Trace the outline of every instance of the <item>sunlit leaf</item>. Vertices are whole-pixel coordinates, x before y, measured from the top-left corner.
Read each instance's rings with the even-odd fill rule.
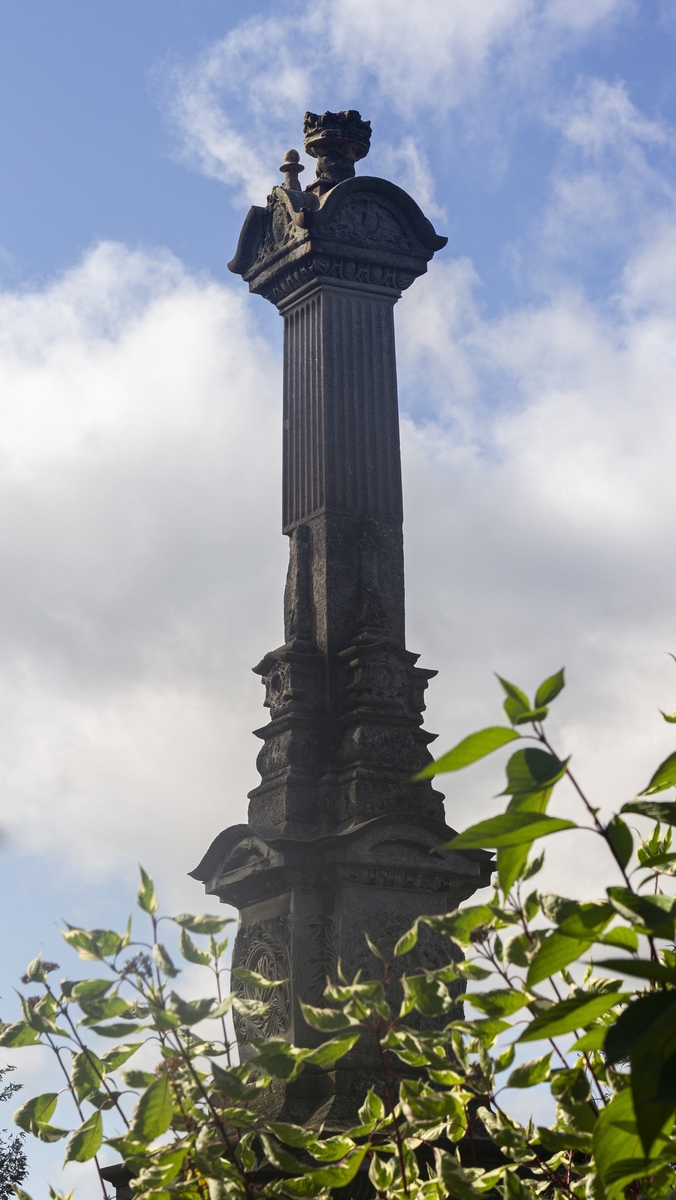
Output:
[[[64,1162],[74,1161],[79,1162],[87,1162],[96,1155],[101,1146],[103,1137],[103,1122],[101,1112],[96,1111],[77,1129],[72,1133],[66,1145]]]
[[[525,843],[531,843],[538,838],[576,827],[573,821],[535,813],[517,812],[506,812],[500,815],[478,823],[454,838],[446,844],[447,848],[458,849],[491,848],[500,848],[504,846],[515,846]]]
[[[535,1017],[520,1035],[517,1041],[530,1041],[559,1036],[584,1027],[615,1006],[628,999],[628,995],[617,993],[595,995],[586,993],[554,1004],[544,1012]]]
[[[146,872],[143,867],[139,866],[141,881],[137,894],[137,905],[144,911],[149,914],[153,914],[158,910],[159,902],[154,887],[153,880]]]
[[[514,1069],[508,1078],[505,1085],[508,1088],[528,1088],[544,1082],[548,1078],[550,1070],[551,1052],[537,1059],[521,1064]]]
[[[535,697],[534,705],[537,707],[544,705],[548,705],[558,696],[565,686],[564,671],[564,667],[562,669],[546,679],[538,688]]]
[[[676,785],[676,750],[664,760],[656,770],[651,778],[647,787],[639,794],[642,795],[651,795]],[[626,811],[624,806],[622,811]]]
[[[151,1084],[141,1096],[135,1108],[129,1134],[134,1139],[147,1144],[164,1134],[171,1123],[173,1111],[170,1080],[167,1075],[161,1075]]]
[[[460,770],[520,737],[516,731],[510,728],[500,726],[487,728],[470,735],[464,739],[439,759],[429,765],[413,778],[418,779],[429,778],[437,774]]]

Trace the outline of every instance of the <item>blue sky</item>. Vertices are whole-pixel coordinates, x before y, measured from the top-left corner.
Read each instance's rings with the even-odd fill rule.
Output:
[[[281,331],[276,313],[225,269],[249,203],[264,203],[286,148],[300,146],[303,110],[354,107],[373,122],[372,152],[359,171],[388,176],[412,192],[450,244],[397,309],[405,493],[409,646],[441,672],[431,687],[427,725],[447,744],[500,715],[492,669],[530,688],[565,662],[570,673],[555,734],[604,806],[629,797],[673,745],[656,709],[676,706],[676,675],[664,651],[676,649],[676,569],[672,552],[676,503],[676,179],[675,15],[672,4],[606,0],[306,0],[223,4],[214,0],[4,1],[0,11],[0,825],[1,1015],[12,1015],[15,980],[39,948],[64,962],[57,921],[114,923],[127,913],[139,859],[156,875],[169,909],[201,909],[205,902],[186,874],[221,827],[242,819],[256,778],[254,729],[263,720],[260,684],[249,668],[279,642],[286,547],[279,532]],[[448,787],[450,822],[490,809],[500,775],[492,766]],[[550,885],[586,895],[605,885],[590,847],[576,858],[577,874],[552,857]],[[58,1178],[58,1146],[37,1156],[33,1191]],[[28,1086],[40,1070],[19,1062]]]

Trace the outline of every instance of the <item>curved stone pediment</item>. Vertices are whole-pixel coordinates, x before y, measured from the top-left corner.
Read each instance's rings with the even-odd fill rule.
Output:
[[[432,255],[446,244],[447,238],[438,235],[415,201],[398,186],[376,177],[356,177],[340,182],[319,197],[313,192],[291,191],[283,187],[273,188],[266,207],[254,206],[246,217],[234,259],[228,264],[230,270],[242,276],[252,289],[279,304],[288,294],[314,279],[330,278],[340,284],[366,283],[399,294],[424,272]]]

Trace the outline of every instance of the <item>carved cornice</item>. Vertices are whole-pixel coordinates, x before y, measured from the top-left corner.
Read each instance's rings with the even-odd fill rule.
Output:
[[[331,879],[348,879],[369,887],[469,894],[488,883],[494,860],[484,851],[458,852],[444,849],[442,844],[455,834],[452,829],[428,818],[394,812],[373,819],[341,833],[304,841],[287,838],[263,838],[247,826],[237,826],[219,835],[191,875],[205,884],[206,891],[241,909],[298,886],[327,888],[332,895],[336,888]]]
[[[266,207],[254,206],[246,217],[235,256],[228,269],[242,276],[252,290],[280,306],[315,282],[321,281],[344,287],[376,289],[397,298],[425,270],[435,251],[445,246],[447,239],[438,235],[409,194],[388,181],[369,177],[346,179],[318,198],[313,192],[291,191],[282,187],[273,188]]]

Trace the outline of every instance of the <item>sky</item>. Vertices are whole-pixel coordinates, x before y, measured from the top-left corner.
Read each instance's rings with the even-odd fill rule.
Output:
[[[0,1014],[13,1018],[17,978],[38,950],[68,966],[58,923],[116,926],[130,910],[139,860],[155,877],[167,911],[214,909],[187,874],[222,827],[246,818],[246,794],[256,783],[254,729],[265,720],[260,682],[249,669],[281,639],[286,543],[280,532],[281,323],[274,309],[226,271],[247,207],[264,201],[288,147],[302,148],[302,112],[356,107],[373,125],[372,151],[357,171],[390,178],[410,192],[450,242],[396,308],[406,520],[408,646],[440,674],[430,686],[427,723],[445,750],[471,730],[502,719],[495,670],[529,690],[564,664],[569,684],[552,713],[553,740],[605,811],[632,797],[673,747],[673,731],[658,714],[676,703],[676,559],[673,551],[676,504],[676,8],[665,0],[343,0],[129,0],[95,5],[86,0],[5,0],[0,9],[0,499]],[[565,835],[548,849],[548,883],[569,895],[595,895],[614,879],[591,838],[572,844]],[[457,827],[495,811],[502,764],[491,762],[445,782],[449,823]],[[58,1179],[58,1146],[35,1158],[33,1192]],[[43,1068],[17,1057],[27,1089]],[[560,812],[575,815],[574,799],[561,791]]]

